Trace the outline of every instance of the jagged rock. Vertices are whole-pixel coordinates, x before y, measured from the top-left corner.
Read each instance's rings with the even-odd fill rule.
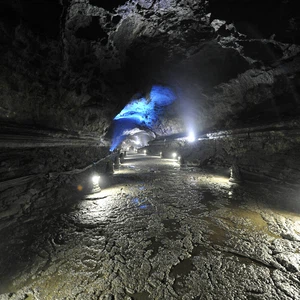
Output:
[[[44,8],[53,12],[53,21],[43,22],[42,34],[35,25],[41,23],[42,18],[33,13],[32,6],[22,1],[17,5],[6,1],[3,10],[14,16],[14,22],[10,23],[3,19],[1,25],[4,44],[2,51],[2,95],[0,115],[7,122],[26,123],[78,131],[95,132],[102,136],[107,132],[111,119],[131,98],[136,92],[147,93],[151,85],[160,82],[172,87],[179,93],[179,97],[192,107],[195,115],[202,116],[195,121],[195,126],[201,129],[224,126],[224,119],[233,119],[226,124],[231,128],[236,126],[237,117],[231,118],[234,114],[248,114],[249,107],[264,100],[267,92],[269,98],[280,93],[273,90],[273,83],[268,87],[264,87],[265,79],[259,83],[247,69],[255,67],[260,74],[260,78],[269,76],[281,62],[296,55],[298,50],[288,50],[296,47],[298,30],[294,9],[294,1],[281,4],[272,5],[272,13],[266,14],[273,23],[273,17],[282,11],[284,18],[276,24],[275,31],[261,37],[249,35],[247,30],[241,25],[239,11],[244,15],[253,10],[260,11],[258,24],[263,21],[264,14],[271,6],[267,4],[254,3],[250,5],[233,2],[224,4],[217,1],[202,1],[186,3],[182,1],[111,1],[77,1],[48,3]],[[155,128],[159,136],[184,131],[185,124],[180,123],[181,116],[176,113],[182,105],[175,105],[172,109],[175,113],[166,114]],[[247,108],[235,95],[227,100],[228,89],[234,90],[236,79],[241,84],[241,78],[249,82],[239,93],[247,99]],[[292,112],[294,108],[292,105],[279,113],[284,114]],[[290,32],[289,39],[282,40],[282,32]],[[60,15],[61,21],[60,35],[57,28]],[[249,15],[249,25],[253,20],[253,16]],[[264,88],[265,92],[257,91],[259,87]],[[19,101],[23,103],[22,110],[18,105]],[[24,20],[21,27],[18,18]],[[214,93],[216,86],[221,92]],[[266,106],[270,107],[273,103],[266,102]],[[231,108],[224,110],[223,105]],[[267,27],[265,34],[271,28]],[[275,39],[270,37],[275,33]],[[250,83],[255,80],[254,86]]]
[[[61,0],[19,1],[3,0],[0,5],[0,223],[1,242],[1,284],[6,285],[4,279],[14,284],[5,286],[3,297],[31,298],[27,285],[32,287],[37,298],[46,298],[52,293],[66,299],[84,298],[97,299],[193,299],[201,296],[215,299],[240,299],[253,298],[278,299],[299,298],[299,228],[291,212],[297,205],[298,190],[291,190],[300,181],[300,108],[300,58],[299,17],[297,1],[200,0]],[[148,154],[162,153],[161,168],[129,165],[127,175],[106,176],[98,188],[92,189],[91,176],[92,172],[113,174],[113,162],[123,150],[145,145],[151,140],[147,148]],[[143,99],[143,104],[160,114],[155,118],[145,112],[145,121],[121,129],[124,138],[130,136],[117,152],[109,152],[109,146],[114,134],[113,119],[132,99]],[[153,85],[163,86],[174,92],[174,101],[160,110],[151,91]],[[233,165],[233,178],[246,181],[236,186],[229,183],[229,168]],[[23,290],[10,296],[6,288],[10,286]],[[248,180],[261,183],[258,189],[248,186]],[[280,184],[289,184],[289,189],[281,194]],[[174,151],[182,157],[179,162],[171,158]],[[140,155],[148,162],[152,157]],[[210,169],[212,173],[205,173],[204,167]],[[135,106],[130,117],[135,117]],[[191,130],[194,138],[188,139]]]
[[[299,272],[300,270],[300,257],[299,253],[281,253],[275,256],[275,257],[278,262],[285,267],[288,271],[293,272]]]

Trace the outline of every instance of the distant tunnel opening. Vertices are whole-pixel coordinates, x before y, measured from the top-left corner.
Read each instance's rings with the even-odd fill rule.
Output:
[[[159,118],[163,113],[167,107],[175,101],[178,98],[172,88],[166,86],[154,85],[148,94],[144,95],[136,95],[113,120],[112,129],[112,134],[111,151],[115,150],[121,143],[127,139],[127,142],[135,144],[139,147],[143,147],[148,140],[155,138],[155,133],[152,131],[159,121]],[[134,136],[134,138],[130,137]]]

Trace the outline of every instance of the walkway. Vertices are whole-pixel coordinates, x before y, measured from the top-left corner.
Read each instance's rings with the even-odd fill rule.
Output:
[[[25,217],[22,224],[13,225],[1,249],[7,259],[0,260],[8,276],[0,272],[0,293],[0,299],[90,299],[117,300],[178,299],[182,300],[203,299],[300,299],[300,205],[294,201],[294,191],[273,186],[253,184],[230,184],[227,175],[217,171],[206,172],[196,169],[181,169],[175,160],[146,156],[142,154],[129,154],[119,170],[112,176],[100,176],[101,192],[96,184],[87,195],[89,177],[74,178],[54,192],[50,185],[51,197],[47,196],[49,207],[58,206],[47,216],[35,214]]]

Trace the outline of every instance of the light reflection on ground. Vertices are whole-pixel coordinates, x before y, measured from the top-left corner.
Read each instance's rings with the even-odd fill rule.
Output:
[[[296,299],[300,297],[299,279],[300,263],[300,217],[296,202],[280,201],[283,193],[272,193],[273,189],[267,186],[250,183],[235,184],[230,182],[226,176],[218,174],[218,170],[205,171],[195,168],[180,169],[179,164],[171,160],[137,154],[127,156],[120,169],[100,182],[101,190],[86,194],[76,201],[70,197],[70,207],[62,212],[51,215],[40,238],[34,244],[29,244],[27,251],[37,253],[32,265],[28,264],[18,270],[18,276],[12,278],[6,288],[7,292],[18,291],[24,294],[33,295],[38,299],[171,299],[252,299],[260,294],[262,299]]]

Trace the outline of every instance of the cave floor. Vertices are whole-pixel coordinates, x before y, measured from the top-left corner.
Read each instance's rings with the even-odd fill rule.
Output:
[[[230,183],[226,174],[218,170],[205,171],[194,168],[181,169],[178,163],[174,160],[139,154],[128,154],[123,165],[112,175],[100,178],[101,192],[97,186],[87,189],[88,174],[77,175],[60,182],[56,179],[35,183],[39,188],[39,193],[33,193],[37,203],[40,197],[45,205],[24,209],[24,213],[0,226],[1,249],[0,266],[0,299],[123,299],[127,300],[170,299],[300,299],[300,205],[296,188],[262,183]]]

